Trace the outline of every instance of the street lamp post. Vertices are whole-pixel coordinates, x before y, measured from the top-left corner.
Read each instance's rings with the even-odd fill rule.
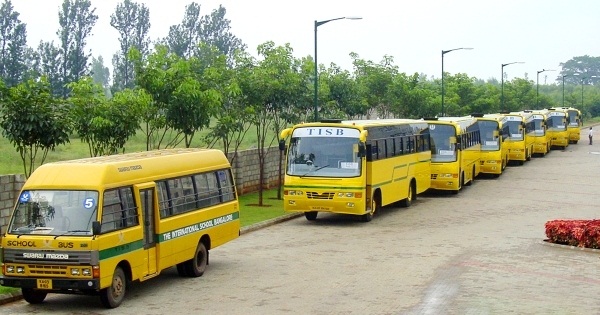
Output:
[[[569,76],[568,74],[566,75],[562,75],[562,107],[564,107],[564,103],[565,89],[565,77]]]
[[[504,79],[504,72],[503,68],[506,66],[513,64],[521,64],[525,62],[512,62],[510,63],[502,64],[501,67],[501,106],[501,110],[504,111],[504,95],[503,91]]]
[[[544,69],[540,71],[537,71],[536,92],[536,109],[540,108],[539,107],[539,74],[548,71],[554,71],[556,70],[552,70]]]
[[[474,48],[470,48],[460,47],[462,48],[458,48],[447,50],[442,50],[441,56],[442,58],[442,83],[441,81],[442,87],[442,100],[441,115],[442,117],[445,116],[444,111],[444,98],[445,94],[444,87],[444,55],[452,51],[459,50],[471,50]]]
[[[318,72],[317,49],[317,29],[319,26],[332,21],[344,19],[354,20],[358,20],[363,19],[360,17],[341,17],[332,19],[320,21],[315,20],[314,23],[314,64],[315,62],[314,69],[314,121],[317,122],[318,120]]]

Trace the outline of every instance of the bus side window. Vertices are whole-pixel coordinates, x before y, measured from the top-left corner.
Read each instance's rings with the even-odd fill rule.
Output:
[[[131,187],[124,187],[122,188],[109,190],[105,191],[103,197],[102,218],[101,231],[106,232],[132,226],[138,225],[137,208],[134,202],[133,195]]]
[[[221,170],[217,172],[218,174],[220,187],[221,191],[222,201],[225,202],[233,200],[235,200],[235,188],[232,183],[233,183],[232,177],[230,171],[222,170]]]
[[[194,180],[196,185],[198,202],[199,204],[199,208],[202,208],[207,207],[210,205],[209,194],[209,187],[207,178],[207,174],[198,174],[194,176]]]
[[[218,173],[214,172],[213,173],[209,173],[207,177],[209,190],[209,198],[210,205],[215,205],[220,203],[220,196],[219,187],[217,179],[217,174]]]
[[[166,181],[159,181],[158,183],[157,181],[158,193],[158,197],[159,207],[160,217],[161,219],[169,217],[172,213],[171,211],[171,207],[169,205],[169,201]]]

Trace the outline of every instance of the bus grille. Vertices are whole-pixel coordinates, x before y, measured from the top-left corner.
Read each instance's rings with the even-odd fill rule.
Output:
[[[49,265],[29,265],[29,273],[32,275],[43,275],[47,276],[56,275],[66,275],[67,273],[67,267],[65,266]]]
[[[307,197],[310,199],[323,199],[321,200],[329,199],[333,199],[335,193],[329,193],[327,192],[320,194],[316,192],[307,192]]]
[[[437,180],[437,174],[431,174],[431,179],[435,180],[436,178]]]

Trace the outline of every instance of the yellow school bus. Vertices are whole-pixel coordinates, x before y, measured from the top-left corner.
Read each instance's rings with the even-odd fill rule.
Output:
[[[469,116],[463,117],[451,117],[425,118],[429,125],[428,132],[430,134],[432,159],[431,166],[431,188],[438,190],[448,190],[456,194],[465,186],[471,185],[480,172],[481,148],[481,140],[480,136],[479,125],[476,118]]]
[[[383,206],[397,202],[402,206],[408,207],[416,197],[430,187],[430,167],[431,155],[428,135],[424,134],[428,124],[420,120],[404,119],[381,119],[379,120],[323,120],[319,122],[298,124],[281,132],[279,145],[281,150],[286,150],[286,162],[284,184],[284,210],[288,212],[303,212],[307,220],[315,220],[319,212],[359,215],[366,222],[371,221],[375,213]]]
[[[209,251],[238,237],[240,229],[238,200],[229,162],[221,151],[204,149],[167,149],[51,163],[40,166],[27,180],[18,198],[7,229],[2,238],[2,275],[0,285],[21,288],[25,300],[33,304],[42,303],[48,293],[78,293],[99,295],[102,302],[108,309],[120,306],[130,282],[147,280],[156,276],[164,269],[175,266],[180,276],[200,277],[208,265]]]
[[[567,124],[567,128],[569,136],[569,143],[573,144],[577,144],[580,138],[581,127],[583,123],[581,111],[576,108],[570,107],[560,107],[566,111]]]
[[[541,110],[525,110],[531,112],[533,116],[534,128],[534,142],[533,153],[543,157],[550,152],[551,144],[551,139],[550,134],[548,131],[548,120],[549,112],[546,108]]]
[[[489,174],[495,177],[499,177],[507,166],[508,160],[508,147],[503,141],[509,137],[509,132],[507,123],[508,118],[500,114],[473,114],[472,116],[477,119],[479,126],[481,141],[481,156],[480,165],[481,173],[485,174]]]
[[[568,124],[567,111],[562,108],[548,108],[548,132],[550,136],[551,140],[551,148],[560,148],[564,150],[570,143],[570,137],[568,129]]]
[[[521,165],[523,165],[525,161],[529,161],[533,155],[534,143],[535,139],[534,135],[535,131],[532,113],[521,111],[519,112],[501,113],[508,119],[507,124],[509,128],[509,138],[506,140],[509,153],[509,161],[514,161]]]

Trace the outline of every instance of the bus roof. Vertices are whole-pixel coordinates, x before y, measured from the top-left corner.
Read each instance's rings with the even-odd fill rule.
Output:
[[[461,116],[459,117],[439,117],[435,120],[426,120],[428,123],[433,124],[448,124],[455,125],[459,127],[461,132],[466,130],[471,126],[477,124],[477,118],[470,116]]]
[[[185,149],[166,149],[115,155],[87,158],[49,163],[42,165],[35,170],[25,183],[24,189],[62,189],[97,190],[100,186],[108,188],[130,184],[147,182],[159,179],[175,177],[211,169],[221,169],[230,167],[228,160],[222,151],[214,149],[200,149],[189,148]]]

